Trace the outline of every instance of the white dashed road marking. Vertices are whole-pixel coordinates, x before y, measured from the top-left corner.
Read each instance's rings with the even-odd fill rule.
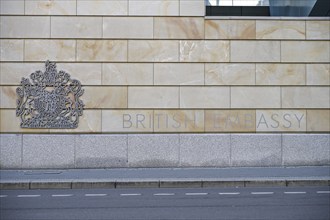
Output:
[[[274,192],[251,192],[251,194],[256,195],[265,195],[274,194]]]
[[[9,196],[7,195],[0,195],[0,198],[3,198]]]
[[[85,194],[86,197],[94,197],[101,196],[105,196],[108,194]]]
[[[204,195],[208,195],[208,193],[185,193],[185,195],[192,196],[197,196]]]
[[[172,196],[176,194],[174,193],[159,193],[155,194],[152,195],[156,196]]]
[[[135,194],[120,194],[120,196],[141,196],[141,194],[137,194],[139,193]]]
[[[284,192],[284,194],[306,194],[306,192]]]
[[[330,193],[330,191],[317,191],[317,193],[322,194],[326,194]]]
[[[238,195],[241,193],[237,192],[229,192],[225,193],[219,193],[219,195]]]
[[[74,195],[71,194],[56,194],[52,195],[52,197],[69,197]]]
[[[29,198],[34,197],[40,197],[40,195],[19,195],[17,197],[24,198],[31,197]]]

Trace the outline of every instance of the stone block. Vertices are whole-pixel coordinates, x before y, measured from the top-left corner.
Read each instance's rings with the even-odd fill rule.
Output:
[[[289,40],[296,39],[305,39],[306,36],[305,21],[294,20],[288,21],[290,20],[257,20],[256,23],[256,38],[259,39],[291,39]]]
[[[141,15],[148,16],[178,16],[179,14],[179,0],[152,0],[154,1],[146,0],[128,0],[129,2],[129,15],[132,16],[143,16]]]
[[[203,40],[197,41],[199,40],[191,41],[193,40],[188,41],[182,40],[180,42],[180,62],[228,62],[230,53],[229,48],[229,41],[217,41]]]
[[[153,38],[153,26],[154,22],[152,17],[106,17],[104,18],[103,19],[103,37],[106,38],[112,38],[137,39],[149,39]]]
[[[306,132],[306,125],[307,119],[306,110],[256,110],[256,131],[259,132]]]
[[[20,122],[21,124],[20,118],[16,116],[16,110],[14,109],[1,109],[0,112],[0,119],[1,117],[0,124],[0,132],[7,132],[34,133],[49,133],[49,129],[36,129],[20,128]]]
[[[44,64],[32,63],[0,63],[0,84],[3,85],[14,85],[18,86],[20,84],[22,77],[28,78],[27,77],[33,72],[42,68]]]
[[[132,62],[177,62],[178,60],[179,49],[178,46],[178,41],[174,40],[128,40],[128,60]]]
[[[0,40],[0,49],[1,47],[0,54],[0,61],[23,61],[24,54],[24,41],[22,40]]]
[[[329,40],[330,38],[330,21],[322,20],[324,21],[312,20],[307,20],[306,23],[306,39],[320,39]]]
[[[0,185],[0,189],[3,190],[29,190],[30,184],[29,182],[23,182],[19,181],[21,182],[1,182]]]
[[[116,188],[159,188],[159,181],[154,180],[146,181],[137,180],[137,181],[132,180],[130,181],[120,181],[120,180],[116,182]]]
[[[131,108],[178,108],[179,106],[179,88],[177,87],[138,87],[130,86],[132,87],[128,87],[128,107]]]
[[[281,88],[282,92],[282,107],[285,108],[329,108],[330,106],[330,88],[328,87],[283,87]]]
[[[181,134],[180,137],[180,166],[187,167],[228,167],[230,164],[230,135],[226,134],[200,134],[196,135],[190,134]]]
[[[69,181],[48,181],[42,182],[36,181],[32,181],[30,184],[30,189],[71,189],[71,182]]]
[[[0,37],[3,38],[49,38],[50,36],[50,17],[20,16],[1,16],[0,25]]]
[[[102,65],[102,85],[153,85],[153,64],[145,63],[108,63]]]
[[[64,0],[66,1],[60,0],[45,0],[25,0],[25,14],[28,15],[76,15],[76,0]]]
[[[10,0],[1,0],[0,3],[0,14],[3,15],[24,15],[24,0],[14,0],[16,1]]]
[[[230,106],[230,88],[228,87],[199,87],[195,86],[197,87],[181,87],[180,90],[180,108],[229,108]]]
[[[224,63],[210,64],[206,63],[205,66],[205,84],[208,85],[254,85],[255,83],[255,79],[256,65],[254,64],[246,64],[242,63],[236,64],[230,64]]]
[[[154,38],[157,39],[204,39],[204,18],[192,17],[154,17]]]
[[[77,15],[104,15],[106,16],[121,15],[123,16],[128,15],[128,0],[110,0],[112,1],[106,0],[97,0],[99,1],[91,0],[77,0]]]
[[[85,92],[84,93],[82,97],[85,105],[85,108],[127,108],[127,87],[121,86],[123,87],[84,87]]]
[[[165,134],[159,135],[155,134],[145,135],[147,134],[141,135],[128,135],[128,157],[129,167],[178,167],[179,163],[179,134]]]
[[[127,133],[132,132],[153,132],[153,110],[102,110],[102,132],[123,132]]]
[[[330,46],[328,41],[281,41],[281,62],[304,62],[308,63],[312,62],[319,63],[325,62],[329,62],[330,58]]]
[[[179,6],[180,12],[180,16],[204,16],[205,14],[205,5],[204,0],[193,0],[195,1],[187,0],[180,0],[180,8]]]
[[[71,135],[39,135],[23,135],[23,161],[22,168],[33,168],[42,169],[53,168],[51,169],[60,168],[64,168],[68,169],[70,168],[74,168],[74,160],[75,136]]]
[[[77,40],[77,61],[114,61],[112,62],[119,61],[117,62],[123,61],[127,61],[127,41],[125,40]]]
[[[205,39],[255,39],[256,37],[256,24],[255,20],[205,20]]]
[[[306,64],[307,77],[306,82],[307,85],[330,85],[330,64]]]
[[[154,110],[154,117],[153,115],[154,123],[154,132],[204,132],[204,110]]]
[[[16,91],[17,86],[0,86],[0,108],[16,108],[17,104],[16,103],[17,98]]]
[[[205,110],[205,132],[256,132],[256,110]]]
[[[239,87],[231,87],[231,108],[280,108],[281,106],[280,87],[243,87],[237,86]]]
[[[57,66],[58,71],[61,70],[65,71],[70,74],[72,78],[79,80],[83,85],[101,85],[101,64],[91,63],[58,63]],[[44,71],[44,63],[0,63],[0,83],[3,85],[14,85],[18,86],[23,76],[26,78],[30,77],[30,74],[38,70]]]
[[[182,63],[178,64],[178,63],[165,64],[155,63],[154,66],[154,84],[157,85],[203,85],[204,83],[204,65],[202,64],[186,64]]]
[[[231,134],[231,160],[232,166],[239,167],[249,166],[254,167],[261,167],[282,166],[281,149],[281,135],[271,134]]]
[[[102,36],[102,18],[100,17],[62,17],[54,16],[51,20],[51,37],[54,38],[101,38]]]
[[[202,186],[202,181],[184,180],[180,181],[172,180],[174,181],[168,180],[166,181],[160,181],[160,188],[201,188]]]
[[[305,85],[306,81],[305,76],[306,76],[305,65],[303,64],[256,64],[256,85]]]
[[[286,181],[284,180],[256,180],[252,181],[244,181],[244,186],[247,187],[285,187],[286,185]]]
[[[227,187],[231,188],[244,187],[244,181],[212,181],[214,180],[209,181],[205,180],[207,181],[202,181],[202,187],[205,188],[222,188]]]
[[[89,110],[85,109],[83,112],[83,115],[79,117],[79,123],[77,128],[73,130],[71,129],[49,129],[50,133],[76,133],[82,132],[91,133],[101,132],[102,116],[101,110]]]
[[[278,62],[280,61],[281,49],[280,41],[246,41],[242,40],[244,41],[231,41],[231,45],[230,60],[232,62]]]
[[[75,168],[104,168],[123,167],[127,167],[127,135],[80,135],[76,137],[75,160]]]
[[[330,154],[330,135],[328,134],[282,134],[283,156],[283,165],[288,166],[309,166],[330,165],[330,160],[329,156]]]
[[[330,132],[330,110],[307,110],[307,131],[310,132]]]
[[[0,134],[0,169],[20,169],[22,164],[22,135],[14,134]]]
[[[52,61],[75,61],[76,53],[76,41],[74,40],[25,40],[25,49],[24,60],[27,61],[45,61],[45,59],[48,59]]]

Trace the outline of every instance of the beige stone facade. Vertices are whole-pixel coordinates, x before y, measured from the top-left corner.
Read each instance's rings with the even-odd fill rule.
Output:
[[[204,17],[204,0],[110,0],[106,1],[68,0],[56,0],[52,1],[40,0],[1,0],[0,41],[1,50],[0,63],[0,97],[1,133],[175,133],[186,132],[190,133],[257,132],[330,132],[330,21],[325,19],[255,18],[211,18]],[[78,128],[73,130],[41,129],[21,129],[19,119],[15,116],[16,100],[16,89],[22,77],[27,77],[36,70],[43,70],[45,60],[55,61],[59,70],[65,70],[73,77],[81,81],[85,92],[82,98],[85,104],[85,109]]]

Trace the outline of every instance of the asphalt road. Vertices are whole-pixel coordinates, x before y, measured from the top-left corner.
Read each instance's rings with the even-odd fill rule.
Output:
[[[203,188],[195,189],[170,189],[107,189],[71,190],[0,190],[0,220],[13,219],[18,220],[25,219],[42,220],[49,219],[120,219],[232,219],[251,219],[255,220],[262,219],[279,219],[302,220],[306,219],[325,220],[330,220],[330,187],[279,187],[247,188],[219,188],[207,189]]]

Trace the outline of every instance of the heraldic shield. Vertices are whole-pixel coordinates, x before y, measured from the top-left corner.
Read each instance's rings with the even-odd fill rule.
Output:
[[[83,113],[84,104],[79,98],[82,96],[84,91],[81,87],[81,83],[77,80],[71,79],[69,74],[64,71],[57,72],[56,64],[47,60],[45,72],[37,71],[30,75],[30,79],[22,77],[21,86],[16,89],[17,97],[18,95],[17,103],[16,116],[21,118],[21,128],[43,128],[66,129],[73,129],[78,127],[79,118]]]

